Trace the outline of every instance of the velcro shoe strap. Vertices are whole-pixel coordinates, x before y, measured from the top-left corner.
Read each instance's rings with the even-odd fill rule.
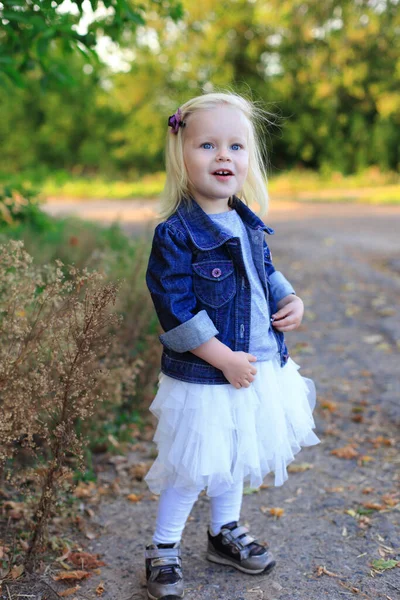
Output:
[[[244,537],[239,540],[235,540],[235,543],[240,542],[240,543],[243,547],[247,546],[255,541],[255,538],[254,538],[249,535],[245,535]]]
[[[247,527],[243,526],[239,526],[232,530],[231,529],[231,533],[232,539],[235,539],[249,531]]]
[[[172,558],[181,556],[181,551],[180,547],[176,548],[159,548],[155,547],[153,548],[146,549],[145,553],[145,557],[150,559],[162,557],[168,557]]]
[[[151,559],[151,566],[154,567],[171,566],[175,566],[179,567],[181,566],[181,562],[179,558],[177,557],[160,557],[156,558]]]

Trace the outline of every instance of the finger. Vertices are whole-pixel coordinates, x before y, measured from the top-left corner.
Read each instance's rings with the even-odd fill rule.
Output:
[[[280,327],[285,327],[291,325],[292,325],[296,322],[294,318],[293,320],[293,317],[287,317],[285,318],[280,320],[275,323],[275,321],[273,324],[275,328]]]
[[[297,324],[291,324],[293,325],[285,326],[279,326],[275,328],[279,331],[280,331],[284,332],[293,330],[297,328]]]
[[[257,361],[257,357],[256,357],[253,355],[248,353],[247,356],[247,357],[250,362],[254,362]]]
[[[242,380],[242,387],[248,388],[250,385],[250,383],[246,380]]]
[[[274,321],[276,320],[280,320],[291,314],[293,308],[288,305],[286,305],[286,306],[279,310],[271,316],[271,320]]]
[[[257,369],[255,367],[251,367],[250,371],[254,376],[257,372]]]

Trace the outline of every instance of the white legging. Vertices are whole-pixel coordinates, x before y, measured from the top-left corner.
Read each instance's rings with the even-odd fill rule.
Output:
[[[175,543],[181,540],[182,533],[191,510],[201,490],[195,491],[194,492],[182,489],[168,488],[161,493],[159,502],[155,533],[153,537],[153,543]],[[213,535],[217,535],[223,525],[232,521],[239,521],[243,492],[243,481],[222,494],[210,498],[211,510],[211,521],[210,528]]]

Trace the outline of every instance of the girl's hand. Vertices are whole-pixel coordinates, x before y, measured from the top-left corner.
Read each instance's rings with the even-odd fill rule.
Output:
[[[249,387],[255,377],[257,370],[251,363],[256,361],[257,359],[254,355],[241,351],[234,351],[229,358],[229,360],[221,370],[226,378],[235,388],[239,389],[242,387]]]
[[[279,301],[278,306],[278,311],[272,315],[271,320],[273,327],[279,331],[282,332],[290,331],[298,328],[302,320],[304,312],[304,305],[302,300],[297,296],[290,294]]]

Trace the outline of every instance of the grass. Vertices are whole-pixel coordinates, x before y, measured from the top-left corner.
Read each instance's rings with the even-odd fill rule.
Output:
[[[376,167],[371,167],[362,172],[346,176],[336,172],[324,174],[306,170],[295,170],[272,174],[269,179],[269,189],[271,196],[280,197],[295,201],[320,202],[358,202],[370,204],[400,204],[400,174],[395,172],[382,172]],[[23,183],[29,188],[40,190],[40,196],[43,200],[54,198],[74,200],[85,199],[102,199],[117,200],[147,198],[156,198],[162,191],[165,180],[165,173],[161,172],[145,175],[137,181],[118,179],[109,179],[99,176],[78,177],[64,171],[50,172],[39,171],[24,173],[12,176],[0,172],[0,184],[6,181],[10,185]]]

